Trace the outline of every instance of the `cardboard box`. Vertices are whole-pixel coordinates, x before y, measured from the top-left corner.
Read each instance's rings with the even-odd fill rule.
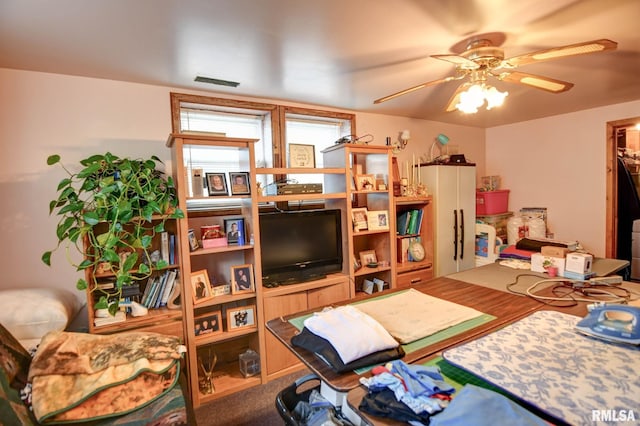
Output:
[[[569,252],[568,248],[563,247],[551,246],[542,246],[541,249],[541,254],[545,256],[560,257],[566,257]]]
[[[593,261],[593,257],[591,254],[581,253],[569,253],[566,257],[565,270],[571,272],[584,275],[591,273],[591,269]]]
[[[534,253],[531,257],[531,272],[546,272],[545,263],[550,262],[554,266],[558,267],[558,276],[564,276],[565,270],[565,258],[549,256],[545,256],[540,253]]]

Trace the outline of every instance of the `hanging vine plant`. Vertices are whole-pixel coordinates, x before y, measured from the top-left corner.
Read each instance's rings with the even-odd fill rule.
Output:
[[[151,250],[154,237],[164,231],[167,220],[183,218],[184,214],[178,207],[177,193],[171,176],[166,177],[155,166],[162,161],[156,156],[146,159],[121,158],[108,152],[103,155],[94,155],[80,161],[82,168],[77,172],[72,172],[60,162],[60,155],[51,155],[47,160],[48,166],[59,165],[69,174],[57,186],[58,197],[49,203],[49,215],[55,214],[60,217],[56,230],[58,241],[56,248],[43,254],[42,261],[50,267],[52,252],[65,247],[68,261],[79,271],[89,270],[95,283],[96,271],[106,268],[115,278],[116,294],[110,297],[106,294],[101,296],[95,305],[95,309],[108,308],[113,315],[117,310],[123,286],[131,285],[149,277],[153,271],[167,267],[167,261],[152,255]],[[77,250],[84,259],[79,263],[75,263],[70,256],[70,250]],[[76,284],[77,290],[86,290],[89,284],[85,278],[80,278]]]

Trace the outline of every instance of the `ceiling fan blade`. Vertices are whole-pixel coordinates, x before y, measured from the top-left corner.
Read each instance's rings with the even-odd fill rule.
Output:
[[[460,99],[460,94],[469,88],[472,84],[467,82],[460,85],[459,86],[451,97],[448,103],[446,108],[446,112],[450,112],[456,110],[456,105],[459,103]]]
[[[496,73],[492,73],[492,75],[502,81],[514,83],[522,84],[553,93],[561,93],[570,90],[574,85],[573,83],[542,76],[518,72],[514,72],[506,71],[508,72]]]
[[[617,43],[607,39],[596,40],[559,47],[542,50],[509,58],[502,61],[501,67],[506,68],[513,68],[531,63],[557,59],[570,56],[593,53],[617,49]]]
[[[424,83],[395,93],[378,99],[374,101],[374,104],[378,104],[409,93],[426,87],[444,83],[461,78],[463,77],[457,77],[451,76],[446,78],[432,81]]]
[[[477,63],[462,56],[446,54],[440,55],[431,55],[431,57],[437,59],[453,63],[454,64],[462,69],[467,69],[471,70],[479,68],[479,66]]]

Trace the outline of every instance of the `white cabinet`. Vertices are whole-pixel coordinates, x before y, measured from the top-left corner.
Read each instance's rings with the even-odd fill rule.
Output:
[[[435,276],[443,276],[475,267],[475,245],[476,169],[474,163],[459,165],[425,165],[421,167],[421,180],[426,183],[429,194],[433,196],[434,232],[434,256]]]

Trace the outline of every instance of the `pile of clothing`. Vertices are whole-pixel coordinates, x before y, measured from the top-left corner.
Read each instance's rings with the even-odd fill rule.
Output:
[[[305,349],[314,353],[330,366],[335,371],[339,373],[372,365],[380,364],[403,357],[405,353],[400,344],[374,319],[351,305],[334,308],[328,308],[315,314],[304,321],[304,327],[300,333],[292,338],[292,344]]]

